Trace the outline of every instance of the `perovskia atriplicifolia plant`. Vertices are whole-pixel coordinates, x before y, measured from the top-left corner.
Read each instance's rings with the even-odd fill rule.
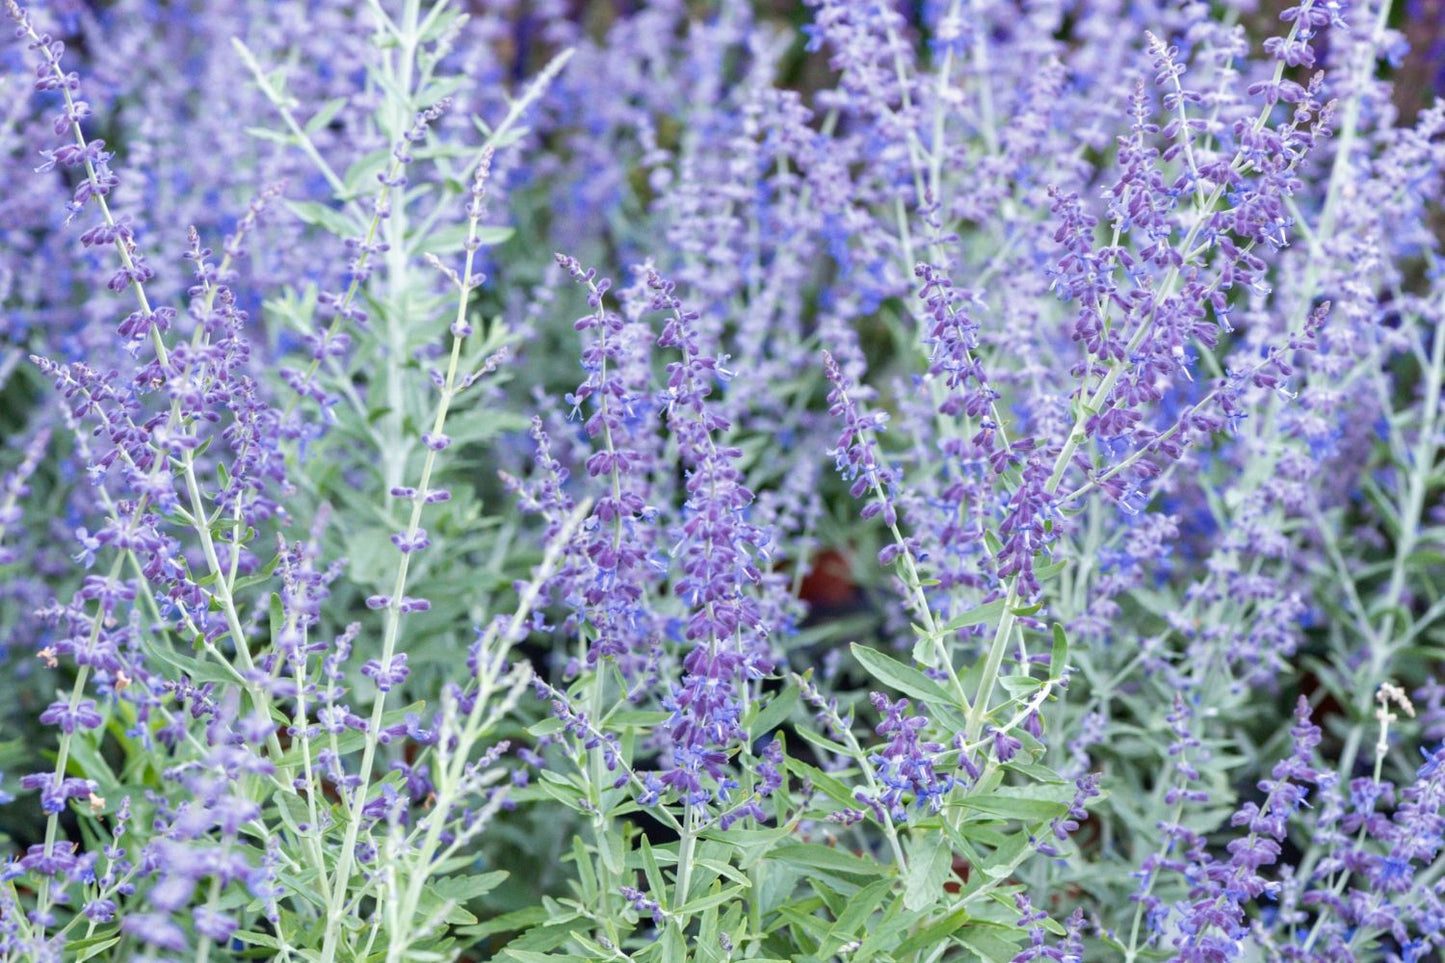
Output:
[[[15,39],[0,57],[0,428],[0,642],[6,729],[0,745],[0,957],[6,960],[952,961],[1428,961],[1445,948],[1445,688],[1438,684],[1445,588],[1445,289],[1440,260],[1445,108],[1404,93],[1445,75],[1418,2],[841,2],[478,3],[456,0],[8,3]]]

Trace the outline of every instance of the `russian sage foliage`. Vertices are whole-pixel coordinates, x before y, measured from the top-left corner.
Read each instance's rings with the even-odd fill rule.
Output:
[[[1444,29],[1426,0],[1244,0],[619,2],[5,0],[15,40],[0,50],[0,435],[0,960],[57,960],[968,961],[1424,961],[1445,953],[1445,456],[1445,211]]]

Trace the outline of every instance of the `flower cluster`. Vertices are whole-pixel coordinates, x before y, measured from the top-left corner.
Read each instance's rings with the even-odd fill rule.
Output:
[[[546,959],[1429,960],[1445,952],[1445,689],[1435,679],[1445,573],[1445,232],[1445,109],[1419,92],[1445,73],[1425,0],[1061,3],[992,0],[627,3],[272,0],[0,0],[15,40],[0,46],[0,812],[0,959]]]

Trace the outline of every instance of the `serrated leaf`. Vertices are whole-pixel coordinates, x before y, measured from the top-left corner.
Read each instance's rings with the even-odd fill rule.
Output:
[[[549,910],[541,906],[532,906],[526,908],[503,914],[475,925],[463,927],[456,931],[459,935],[479,940],[493,934],[518,931],[548,920],[551,915]]]
[[[906,909],[917,911],[931,906],[938,898],[951,867],[952,853],[948,846],[939,844],[939,840],[921,834],[914,837],[909,849],[907,870],[904,879],[904,905]]]
[[[510,876],[509,871],[497,870],[474,876],[455,876],[434,880],[428,884],[431,889],[444,899],[464,902],[480,898],[493,890]]]

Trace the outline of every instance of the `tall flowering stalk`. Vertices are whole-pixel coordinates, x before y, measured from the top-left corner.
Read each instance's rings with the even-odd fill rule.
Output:
[[[170,577],[159,555],[165,544],[154,531],[151,507],[178,511],[193,527],[215,588],[200,595],[211,600],[222,615],[239,664],[239,677],[260,709],[265,697],[246,677],[256,669],[210,526],[197,474],[198,424],[205,424],[205,403],[197,391],[186,387],[188,379],[217,375],[204,369],[212,326],[198,325],[191,343],[172,352],[164,338],[176,314],[171,307],[153,307],[144,284],[153,276],[128,226],[113,215],[106,197],[117,183],[101,141],[88,141],[80,124],[90,113],[89,104],[77,98],[79,79],[61,67],[62,44],[36,32],[23,11],[12,2],[8,12],[41,60],[36,69],[38,90],[60,90],[65,106],[56,121],[56,132],[73,135],[75,146],[55,152],[57,162],[83,169],[84,179],[74,193],[69,211],[74,218],[94,199],[103,223],[83,237],[84,244],[114,246],[121,265],[108,284],[116,293],[132,289],[139,307],[118,329],[123,338],[147,341],[155,357],[138,372],[139,383],[166,387],[171,401],[166,415],[139,426],[125,407],[118,416],[104,409],[120,397],[98,394],[109,391],[87,371],[39,362],[72,395],[82,399],[77,415],[97,414],[116,447],[110,458],[118,456],[140,492],[127,523],[120,518],[102,540],[120,549],[106,579],[118,590],[97,593],[97,613],[88,617],[89,634],[83,648],[94,652],[100,644],[103,623],[112,616],[117,601],[136,592],[117,581],[128,558],[142,580]],[[62,732],[51,793],[61,794],[72,740],[77,728],[96,729],[102,721],[93,701],[82,698],[92,667],[88,658],[80,664],[69,697],[54,704],[50,713]],[[180,504],[162,475],[170,457],[179,463],[186,501]],[[36,921],[42,929],[50,924],[50,874],[41,882]],[[54,851],[63,796],[49,810],[44,846],[46,854]],[[139,553],[151,556],[148,565],[140,565]],[[244,452],[249,442],[239,441],[236,449]],[[272,755],[281,754],[272,736]],[[215,292],[206,292],[207,306]]]
[[[404,616],[427,610],[431,606],[427,599],[407,596],[408,576],[413,556],[429,547],[430,541],[420,523],[426,506],[447,500],[451,493],[431,487],[438,455],[452,443],[444,432],[448,413],[457,396],[474,384],[481,372],[460,374],[463,343],[474,333],[466,312],[474,290],[486,279],[474,270],[479,243],[476,235],[484,209],[485,188],[492,155],[488,148],[477,165],[466,209],[467,227],[462,271],[452,278],[458,289],[456,312],[449,326],[450,344],[446,369],[441,381],[429,431],[422,436],[425,449],[417,486],[393,490],[391,495],[411,502],[406,528],[391,538],[399,556],[390,595],[368,597],[367,607],[385,611],[380,657],[367,662],[362,671],[373,679],[378,689],[368,724],[355,788],[349,795],[350,818],[330,888],[333,895],[328,911],[327,933],[322,944],[322,959],[330,961],[336,954],[362,819],[360,814],[367,803],[388,693],[407,680],[407,654],[396,649]]]
[[[443,0],[46,3],[29,12],[4,0],[19,40],[0,59],[0,712],[0,960],[241,958],[729,960],[1432,959],[1445,949],[1443,690],[1434,683],[1445,539],[1441,494],[1445,327],[1439,232],[1445,111],[1400,93],[1433,75],[1426,3],[1298,1],[1266,13],[1203,3],[809,2],[792,18],[763,3],[461,4]]]
[[[717,441],[730,425],[707,401],[717,381],[728,376],[721,359],[701,353],[696,313],[685,309],[670,283],[651,270],[646,278],[653,310],[668,312],[658,344],[676,349],[682,358],[667,365],[666,414],[687,474],[685,485],[687,499],[673,554],[680,556],[682,573],[674,588],[689,608],[683,635],[692,647],[683,660],[683,677],[663,705],[671,714],[666,726],[670,764],[659,783],[686,801],[688,812],[679,858],[675,902],[688,901],[696,808],[714,800],[725,803],[733,783],[727,772],[728,751],[745,735],[740,725],[750,683],[772,668],[770,645],[755,599],[748,590],[762,579],[758,566],[767,551],[766,535],[747,521],[744,513],[753,498],[734,464],[741,452]]]

